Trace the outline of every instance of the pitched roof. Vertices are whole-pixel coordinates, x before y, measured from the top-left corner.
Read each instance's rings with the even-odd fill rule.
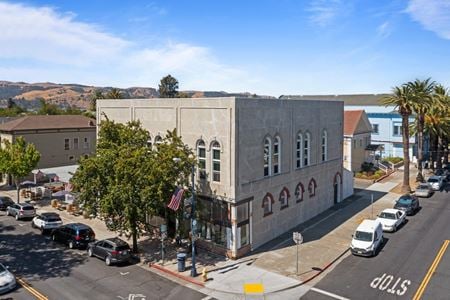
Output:
[[[1,124],[0,125],[0,131],[13,131],[28,130],[51,129],[64,129],[95,128],[96,124],[95,120],[84,116],[78,115],[29,115]]]
[[[347,111],[344,111],[344,135],[352,135],[354,134],[362,115],[364,111],[362,110],[351,110]]]
[[[344,101],[344,105],[359,105],[364,106],[366,105],[383,106],[380,102],[381,99],[390,94],[351,94],[347,95],[284,95],[279,98],[284,99],[298,99],[319,100],[342,101]]]

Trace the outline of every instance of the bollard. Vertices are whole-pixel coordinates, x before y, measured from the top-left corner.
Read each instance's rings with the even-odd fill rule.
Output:
[[[202,275],[201,275],[204,282],[206,282],[208,280],[207,276],[207,272],[206,268],[203,268],[202,273]]]

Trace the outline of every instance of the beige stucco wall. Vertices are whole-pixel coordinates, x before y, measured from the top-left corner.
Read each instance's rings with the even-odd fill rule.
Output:
[[[16,137],[19,136],[23,136],[26,142],[33,143],[41,155],[37,168],[47,168],[70,165],[76,164],[81,156],[93,154],[95,152],[96,138],[95,128],[90,129],[70,130],[48,130],[30,131],[17,133]],[[70,150],[65,150],[65,139],[69,139],[70,146]],[[78,138],[78,148],[74,150],[74,138]],[[89,146],[84,146],[84,138],[87,138]]]
[[[201,139],[205,141],[207,146],[207,173],[211,174],[211,151],[210,146],[213,141],[218,141],[221,146],[221,183],[209,182],[200,193],[207,195],[214,195],[229,202],[234,203],[251,198],[251,217],[250,226],[253,248],[258,246],[329,208],[334,202],[334,182],[336,174],[342,174],[343,102],[269,99],[242,99],[230,98],[182,99],[146,99],[98,100],[97,105],[97,124],[106,116],[111,120],[124,123],[133,120],[140,120],[153,137],[175,128],[186,144],[195,149],[197,140]],[[263,142],[266,135],[273,137],[277,134],[281,137],[281,174],[265,178],[263,172]],[[311,133],[311,165],[300,169],[295,169],[295,148],[296,136],[299,131]],[[273,215],[263,217],[262,201],[267,192],[274,196]],[[328,131],[328,161],[321,162],[320,151],[321,147],[320,140],[323,128]],[[289,207],[280,211],[279,194],[285,186],[290,192]],[[304,202],[295,203],[295,187],[300,181],[305,187]],[[309,182],[313,177],[317,184],[316,196],[310,198],[307,191]],[[232,210],[233,238],[238,238],[236,232],[236,214]],[[236,253],[236,243],[232,243],[233,253]]]
[[[295,100],[253,100],[245,99],[237,101],[237,167],[237,179],[236,194],[239,201],[253,196],[252,207],[252,241],[253,247],[257,247],[318,214],[334,204],[333,193],[334,176],[338,173],[342,174],[342,144],[343,104],[339,102]],[[277,135],[281,137],[281,174],[268,177],[264,177],[263,161],[263,153],[264,137],[269,136],[273,139]],[[296,170],[295,162],[297,132],[309,132],[311,136],[311,165]],[[264,217],[262,202],[266,193],[271,193],[275,201],[271,215]],[[321,162],[321,133],[324,128],[328,134],[328,161]],[[285,186],[290,192],[289,207],[282,209],[279,200],[280,193]],[[300,181],[305,188],[304,201],[296,203],[295,194],[295,188]],[[313,177],[318,186],[315,197],[310,198],[307,191],[309,182]]]

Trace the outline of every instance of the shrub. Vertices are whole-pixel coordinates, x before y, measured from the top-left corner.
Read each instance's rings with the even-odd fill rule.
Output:
[[[374,167],[373,163],[363,162],[361,166],[362,171],[367,171],[365,172],[373,170],[373,166]]]

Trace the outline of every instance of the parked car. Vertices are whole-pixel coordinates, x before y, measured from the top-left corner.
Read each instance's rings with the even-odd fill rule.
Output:
[[[7,207],[13,205],[15,203],[10,197],[4,196],[0,196],[0,210],[5,211],[6,211]]]
[[[9,216],[14,216],[17,220],[27,218],[32,218],[36,215],[36,211],[33,205],[26,203],[14,203],[14,204],[7,207],[6,211],[6,215]]]
[[[350,246],[352,254],[362,256],[375,256],[381,248],[384,239],[383,235],[382,224],[377,220],[370,220],[366,219],[358,226],[355,232],[352,236],[351,246]]]
[[[420,197],[430,197],[434,192],[429,183],[421,183],[416,187],[415,192],[415,196]]]
[[[59,214],[52,212],[46,212],[36,216],[33,219],[31,225],[34,228],[39,228],[43,234],[46,231],[54,229],[61,226],[63,223],[59,215]]]
[[[69,224],[63,225],[57,228],[52,230],[51,235],[52,240],[55,241],[61,242],[69,246],[70,249],[77,248],[83,248],[87,246],[87,245],[95,240],[95,234],[93,230],[87,225],[80,223],[71,223]]]
[[[119,238],[110,238],[108,239],[102,240],[91,243],[88,246],[88,254],[90,257],[95,256],[101,259],[105,260],[105,264],[109,266],[114,263],[128,262],[131,257],[130,246],[124,241]]]
[[[415,195],[406,194],[402,196],[395,202],[394,209],[398,209],[404,211],[405,211],[406,215],[412,215],[416,213],[420,208],[420,204],[418,199]]]
[[[378,216],[376,220],[378,220],[382,225],[383,231],[394,232],[404,223],[406,222],[406,213],[403,211],[396,209],[384,209]]]
[[[432,175],[434,176],[430,176],[427,181],[430,185],[433,190],[438,191],[442,189],[444,183],[443,176],[442,176]]]
[[[16,286],[16,280],[14,275],[9,271],[7,267],[0,263],[0,294],[3,294],[14,289]]]

